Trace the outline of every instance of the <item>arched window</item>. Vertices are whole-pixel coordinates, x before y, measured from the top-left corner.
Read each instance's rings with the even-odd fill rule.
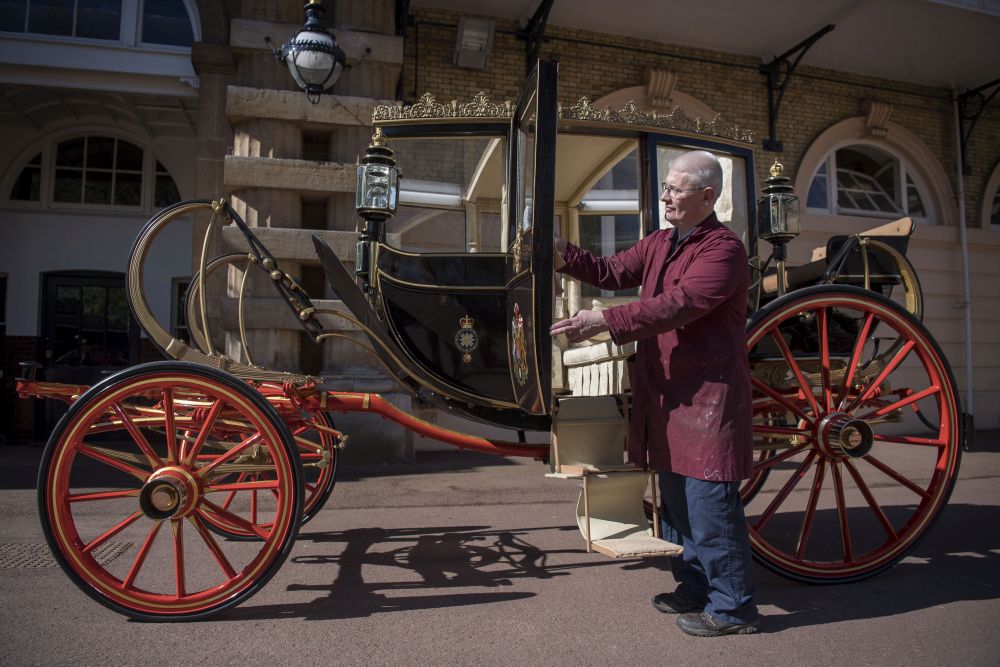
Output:
[[[841,215],[894,218],[909,216],[919,222],[929,222],[933,217],[928,198],[919,183],[918,178],[908,167],[904,160],[883,147],[865,143],[856,143],[840,147],[830,152],[817,168],[811,180],[807,197],[807,206],[810,211]]]
[[[162,163],[135,143],[119,137],[96,134],[58,139],[37,152],[18,172],[6,194],[9,203],[57,208],[106,208],[144,212],[161,208],[180,200],[177,184]]]

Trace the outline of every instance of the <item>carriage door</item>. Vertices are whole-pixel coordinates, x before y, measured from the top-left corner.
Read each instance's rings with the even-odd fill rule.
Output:
[[[507,208],[509,229],[506,265],[506,320],[510,375],[516,400],[523,411],[537,415],[548,414],[551,383],[551,346],[548,332],[552,318],[552,239],[557,100],[557,65],[540,60],[522,90],[513,116],[509,143]]]

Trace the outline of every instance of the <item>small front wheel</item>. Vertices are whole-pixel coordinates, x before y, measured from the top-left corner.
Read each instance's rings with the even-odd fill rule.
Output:
[[[303,499],[300,456],[287,427],[264,397],[240,380],[214,369],[183,362],[160,362],[132,367],[91,388],[75,402],[50,437],[40,466],[38,494],[41,524],[56,559],[78,587],[99,602],[124,615],[143,620],[190,620],[203,618],[243,602],[257,592],[281,566],[297,536]],[[251,489],[269,496],[268,517],[262,520],[260,507],[222,506],[229,493]],[[217,540],[207,528],[212,524],[253,532],[260,541],[237,543]],[[233,475],[267,473],[261,481],[233,481]]]

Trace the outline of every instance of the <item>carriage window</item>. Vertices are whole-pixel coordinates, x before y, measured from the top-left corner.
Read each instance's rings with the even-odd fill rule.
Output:
[[[580,246],[598,256],[609,256],[627,249],[637,243],[641,235],[639,209],[638,151],[633,149],[600,178],[590,189],[580,202],[579,231]],[[629,297],[638,295],[638,289],[613,291],[603,290],[587,284],[581,284],[582,297]]]
[[[715,212],[719,220],[735,232],[749,248],[747,199],[746,184],[746,164],[743,158],[715,153],[723,169],[723,187],[715,206]],[[657,171],[661,183],[669,170],[669,164],[683,153],[691,149],[660,144],[657,148]],[[659,202],[659,228],[667,228],[672,226],[664,220],[665,206],[663,202]]]
[[[905,162],[887,151],[873,145],[857,144],[839,149],[829,154],[817,169],[812,179],[807,199],[808,208],[812,211],[845,215],[888,218],[893,219],[908,216],[919,222],[928,222],[931,216],[926,197]]]
[[[401,172],[398,213],[386,226],[391,243],[409,252],[474,253],[478,252],[503,253],[501,204],[503,195],[505,161],[503,140],[498,137],[442,137],[422,139],[394,139],[390,142]]]

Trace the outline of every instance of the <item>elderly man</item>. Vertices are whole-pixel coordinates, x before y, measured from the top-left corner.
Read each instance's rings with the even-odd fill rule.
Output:
[[[630,365],[634,409],[629,434],[629,461],[659,471],[664,538],[684,546],[684,556],[670,561],[678,589],[654,596],[653,604],[659,611],[678,615],[677,624],[686,633],[699,636],[755,633],[759,630],[748,531],[737,487],[751,473],[751,396],[745,332],[748,288],[748,259],[740,238],[717,220],[713,209],[722,187],[722,168],[716,157],[702,150],[683,154],[672,162],[662,190],[666,221],[674,226],[648,235],[631,248],[610,257],[597,257],[557,237],[554,246],[565,264],[558,270],[602,289],[616,290],[641,286],[639,301],[601,311],[582,311],[551,326],[551,335],[565,334],[574,343],[607,331],[618,345],[637,340],[635,363]]]

